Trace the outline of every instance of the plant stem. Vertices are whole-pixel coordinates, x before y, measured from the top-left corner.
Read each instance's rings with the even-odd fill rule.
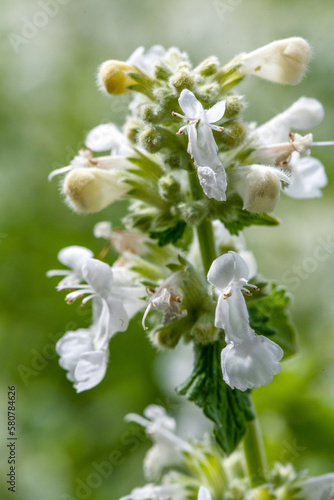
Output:
[[[209,270],[212,263],[216,258],[216,251],[215,247],[213,231],[211,221],[207,219],[205,219],[197,225],[196,228],[200,249],[204,270],[206,274]],[[189,173],[189,177],[192,194],[194,200],[198,200],[203,199],[203,192],[201,187],[198,181],[196,172]]]
[[[249,422],[247,431],[243,440],[243,444],[251,486],[256,487],[267,482],[266,478],[268,469],[266,459],[262,435],[258,419],[257,419],[252,400],[251,399],[252,406],[252,410],[255,415],[255,419]]]
[[[250,483],[252,487],[256,487],[267,482],[266,478],[268,469],[266,459],[261,430],[256,414],[251,396],[249,396],[251,402],[252,410],[255,416],[254,420],[249,422],[247,430],[243,440],[243,444],[246,461],[250,479]],[[210,220],[204,219],[201,223],[196,226],[202,260],[205,273],[207,273],[212,263],[216,258],[216,253],[212,225]],[[194,200],[198,200],[203,198],[203,192],[199,183],[195,172],[190,172],[189,177],[192,194]]]

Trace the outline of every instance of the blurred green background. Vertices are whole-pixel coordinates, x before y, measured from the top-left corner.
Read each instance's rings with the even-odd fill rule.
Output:
[[[145,484],[141,469],[143,456],[150,444],[122,419],[127,412],[141,412],[145,406],[153,402],[164,405],[174,413],[183,412],[183,426],[199,421],[197,412],[183,410],[178,399],[162,388],[174,384],[170,370],[158,375],[156,366],[158,357],[135,319],[129,331],[112,339],[109,367],[104,381],[93,390],[77,395],[60,367],[54,349],[55,342],[66,330],[89,326],[89,312],[76,305],[67,306],[54,288],[56,280],[46,279],[45,271],[59,267],[56,257],[61,248],[72,244],[88,246],[97,254],[103,245],[91,235],[95,222],[111,219],[117,226],[125,207],[118,203],[96,215],[79,216],[71,212],[60,199],[56,180],[49,184],[46,177],[52,169],[68,164],[83,143],[86,132],[101,122],[112,121],[121,125],[126,111],[127,97],[108,98],[97,91],[95,83],[96,67],[109,58],[125,60],[139,44],[147,47],[159,43],[167,47],[175,45],[188,52],[195,65],[213,53],[224,63],[239,52],[252,50],[275,39],[298,35],[307,38],[313,48],[313,59],[306,79],[297,87],[282,87],[254,78],[243,83],[240,89],[249,102],[247,117],[260,123],[287,107],[301,95],[316,97],[325,105],[326,115],[324,122],[314,130],[315,140],[334,140],[334,121],[333,2],[253,0],[171,0],[167,2],[124,0],[76,0],[30,1],[2,2],[0,63],[1,131],[0,288],[2,293],[0,321],[1,329],[0,407],[2,498],[7,498],[5,475],[8,471],[6,442],[7,386],[16,384],[18,444],[17,497],[21,500],[64,500],[69,499],[116,500],[136,486]],[[308,201],[291,200],[283,195],[275,214],[283,221],[279,228],[252,228],[246,231],[246,237],[257,258],[260,271],[269,278],[285,281],[293,296],[293,316],[300,335],[300,355],[284,364],[282,372],[271,385],[255,392],[255,400],[265,432],[269,463],[275,460],[290,461],[298,468],[308,468],[313,475],[334,471],[334,385],[333,240],[334,148],[314,148],[313,153],[326,165],[329,181],[322,198]],[[320,262],[313,256],[320,240],[328,242],[325,258]],[[182,369],[188,371],[181,360],[173,369],[182,381]],[[162,355],[165,367],[172,363],[173,352]],[[105,468],[96,473],[102,462],[110,463]]]

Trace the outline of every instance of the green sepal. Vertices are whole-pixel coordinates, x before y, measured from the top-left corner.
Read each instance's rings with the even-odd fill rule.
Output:
[[[247,426],[247,422],[254,419],[247,392],[242,392],[236,389],[231,389],[224,381],[222,375],[220,359],[221,350],[223,346],[220,342],[214,342],[206,345],[200,344],[195,344],[195,362],[193,371],[189,378],[175,390],[181,395],[185,395],[187,399],[194,402],[197,406],[201,407],[205,415],[215,423],[214,432],[215,438],[219,446],[228,454],[235,450],[245,433]]]
[[[169,243],[175,244],[183,235],[186,228],[186,222],[178,221],[174,226],[152,231],[149,234],[150,238],[157,239],[158,241],[158,245],[161,246],[167,245]]]
[[[279,345],[283,349],[285,357],[289,357],[296,353],[297,349],[297,336],[296,331],[287,311],[291,299],[284,289],[273,283],[271,285],[271,293],[265,296],[258,298],[256,292],[250,298],[246,298],[250,321],[250,326],[254,329],[257,334],[267,336]]]
[[[243,204],[241,198],[237,195],[233,195],[227,199],[227,203],[210,200],[210,213],[212,218],[221,220],[225,226],[232,235],[236,235],[245,227],[253,225],[263,225],[274,226],[279,225],[279,220],[266,213],[256,214],[243,209]]]

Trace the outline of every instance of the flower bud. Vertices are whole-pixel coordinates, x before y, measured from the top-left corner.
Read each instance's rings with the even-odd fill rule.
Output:
[[[159,193],[162,198],[166,201],[170,202],[174,202],[178,200],[180,196],[180,185],[179,183],[172,174],[170,174],[163,177],[159,179]]]
[[[190,202],[186,203],[180,203],[177,208],[179,213],[180,218],[188,224],[192,225],[196,225],[200,223],[202,219],[206,216],[207,212],[207,204],[203,201],[199,200],[199,201]]]
[[[145,129],[139,134],[139,141],[141,146],[150,153],[153,154],[157,153],[161,148],[162,146],[162,136],[155,127],[149,127]]]
[[[100,89],[108,94],[116,95],[120,95],[125,93],[129,91],[129,87],[138,83],[127,74],[130,72],[135,72],[137,71],[135,67],[125,62],[114,60],[108,60],[101,64],[99,68],[97,77],[98,85]]]
[[[233,118],[239,114],[244,108],[243,98],[239,96],[231,96],[226,98],[226,106],[224,116],[224,118],[229,119]]]
[[[189,156],[186,152],[180,151],[174,151],[165,159],[165,163],[172,169],[176,169],[176,170],[180,169],[187,170],[189,169],[190,171],[194,170],[189,160]]]
[[[229,147],[236,147],[240,145],[244,141],[246,134],[244,125],[240,122],[236,121],[231,121],[230,123],[224,124],[224,129],[221,135],[220,134],[220,139],[221,143]]]
[[[124,133],[128,140],[132,143],[136,144],[137,140],[137,138],[140,128],[142,125],[140,121],[134,118],[131,118],[127,120],[127,121],[124,128]]]
[[[142,107],[142,117],[144,121],[149,123],[156,124],[160,121],[161,117],[161,110],[159,106],[152,104],[147,104]]]
[[[180,92],[184,89],[188,89],[190,90],[193,88],[194,84],[194,76],[189,73],[186,69],[181,69],[175,74],[170,78],[170,82],[178,92]]]
[[[304,75],[305,71],[310,59],[310,47],[306,40],[299,37],[294,37],[276,41],[247,54],[242,54],[239,60],[235,60],[236,63],[240,61],[240,67],[237,69],[243,74],[252,74],[273,82],[284,84],[296,85],[300,82]]]
[[[210,56],[197,66],[195,69],[196,72],[205,77],[211,76],[215,74],[218,70],[219,62],[216,56]]]
[[[68,203],[75,210],[84,213],[93,213],[99,211],[120,198],[129,191],[130,186],[123,182],[125,176],[118,170],[104,170],[94,167],[90,168],[77,168],[73,170],[64,178],[63,191],[66,194]]]
[[[210,343],[216,341],[218,337],[218,329],[214,325],[214,314],[204,313],[196,322],[192,328],[191,333],[193,337],[195,342],[199,343],[204,344]]]
[[[280,170],[276,168],[257,164],[248,166],[236,168],[232,174],[232,180],[233,186],[244,202],[243,208],[253,213],[270,212],[274,210],[279,200],[280,194],[280,180],[289,184],[289,178]]]

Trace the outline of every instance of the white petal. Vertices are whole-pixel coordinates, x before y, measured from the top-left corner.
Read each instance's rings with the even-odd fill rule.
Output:
[[[93,252],[85,247],[79,246],[75,246],[64,247],[58,254],[58,259],[61,263],[70,268],[73,269],[78,276],[82,276],[82,267],[86,260],[93,257]]]
[[[110,150],[119,142],[121,135],[123,138],[123,135],[113,123],[105,123],[107,124],[102,124],[92,129],[88,134],[85,141],[86,147],[96,152],[100,152]]]
[[[144,47],[138,47],[129,58],[127,62],[137,67],[143,71],[149,74],[153,75],[154,66],[158,61],[160,59],[165,56],[166,52],[163,46],[159,45],[154,45],[145,53]]]
[[[270,145],[285,142],[289,140],[289,133],[293,129],[309,129],[314,127],[322,121],[324,114],[324,109],[320,102],[312,98],[301,97],[287,109],[256,129],[253,134],[260,145]]]
[[[299,158],[298,152],[293,157],[290,163],[292,167],[292,171],[291,184],[283,190],[284,193],[291,197],[299,199],[311,198],[323,196],[320,189],[327,185],[327,178],[324,167],[320,161],[312,157]]]
[[[220,120],[223,116],[225,112],[226,106],[226,101],[224,100],[218,102],[208,110],[204,110],[204,112],[205,120],[209,123],[214,123]]]
[[[82,270],[84,278],[91,287],[95,290],[97,294],[106,299],[107,299],[109,295],[112,288],[113,282],[113,274],[110,266],[107,264],[96,259],[88,259],[85,263]]]
[[[222,255],[213,261],[209,270],[207,277],[208,281],[214,286],[223,291],[227,288],[232,280],[233,280],[235,267],[234,264],[234,258],[232,253],[228,252],[227,254]]]
[[[200,121],[198,127],[197,133],[198,137],[197,142],[197,150],[198,148],[197,158],[194,156],[195,166],[203,166],[210,167],[216,170],[217,167],[222,166],[217,154],[218,147],[214,139],[212,130],[209,125],[202,121]]]
[[[211,495],[209,491],[203,486],[201,486],[198,493],[198,500],[211,500]]]
[[[332,500],[334,497],[334,473],[330,473],[323,475],[319,476],[308,479],[301,484],[302,491],[298,497],[303,500]]]
[[[68,331],[56,344],[56,353],[60,356],[59,365],[70,373],[68,375],[69,380],[74,381],[74,370],[81,355],[85,352],[90,351],[93,347],[93,341],[92,332],[88,329],[79,329],[76,331]]]
[[[198,167],[197,172],[200,184],[205,194],[208,198],[217,200],[218,201],[226,201],[226,189],[227,185],[226,178],[226,174],[222,165],[221,168],[217,173],[211,168],[207,166],[202,167]]]
[[[252,335],[247,339],[239,344],[230,343],[222,350],[221,357],[223,376],[224,380],[232,389],[236,388],[242,391],[249,389],[259,388],[260,386],[269,384],[273,380],[273,375],[278,374],[281,370],[279,362],[283,355],[282,349],[276,344],[264,336]]]
[[[248,280],[249,274],[248,266],[247,265],[243,258],[237,253],[233,251],[229,251],[228,253],[232,255],[234,259],[235,265],[234,280]]]
[[[74,372],[75,381],[74,386],[78,393],[96,386],[100,383],[106,373],[108,352],[104,351],[93,351],[82,354]]]
[[[185,114],[187,118],[199,118],[201,112],[202,112],[203,108],[201,104],[190,90],[184,89],[181,93],[179,99],[179,104],[182,110]]]

